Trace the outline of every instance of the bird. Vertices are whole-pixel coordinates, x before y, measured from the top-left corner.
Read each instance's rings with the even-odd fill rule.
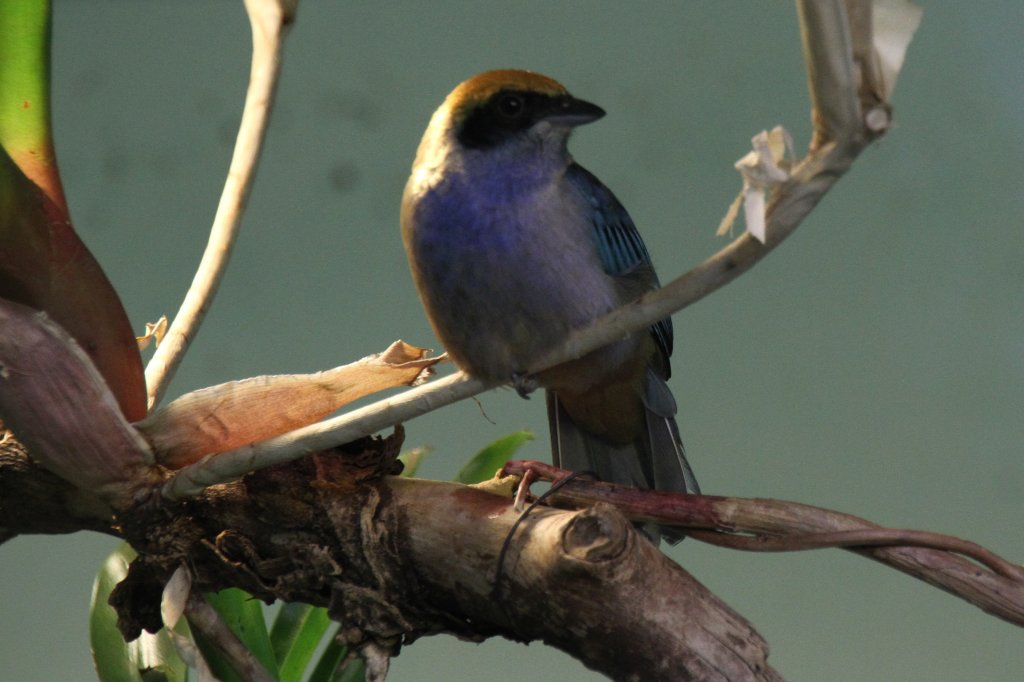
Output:
[[[700,493],[675,422],[677,404],[667,385],[674,335],[670,318],[576,359],[529,376],[531,365],[574,330],[660,286],[646,247],[632,219],[613,193],[571,157],[567,144],[572,130],[606,115],[601,107],[571,95],[560,82],[538,73],[514,68],[483,72],[457,85],[434,113],[420,142],[402,198],[400,218],[402,237],[412,276],[433,331],[456,366],[480,380],[514,385],[523,395],[535,386],[545,388],[554,465],[572,470],[593,472],[601,480],[648,489]],[[672,543],[682,537],[667,528],[660,533]]]

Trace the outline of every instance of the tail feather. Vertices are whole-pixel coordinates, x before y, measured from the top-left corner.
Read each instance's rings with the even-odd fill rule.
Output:
[[[547,391],[547,401],[553,458],[556,466],[575,471],[593,471],[600,480],[642,488],[676,492],[699,493],[699,486],[686,457],[674,416],[676,411],[675,401],[663,379],[649,369],[642,397],[646,426],[633,441],[623,444],[614,444],[579,427],[573,420],[554,392]],[[644,529],[656,541],[659,534],[672,544],[682,539],[683,535],[673,529],[652,527]]]
[[[646,415],[649,449],[652,454],[653,489],[700,494],[700,488],[692,469],[688,462],[675,418],[677,411],[676,403],[665,381],[648,367],[643,399]]]
[[[547,399],[554,465],[573,471],[592,471],[600,480],[643,488],[651,488],[650,469],[638,454],[636,443],[617,445],[595,436],[577,426],[565,409],[554,392],[547,391]]]

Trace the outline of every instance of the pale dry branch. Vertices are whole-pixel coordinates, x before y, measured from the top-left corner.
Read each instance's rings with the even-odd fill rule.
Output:
[[[386,476],[353,481],[350,456],[331,454],[257,472],[240,481],[208,489],[187,503],[188,513],[169,521],[167,513],[153,513],[153,523],[127,529],[131,545],[140,547],[140,561],[152,570],[136,570],[115,592],[122,633],[147,627],[145,597],[187,558],[196,590],[209,591],[233,584],[264,600],[280,599],[327,607],[329,616],[345,625],[339,631],[339,643],[371,659],[380,671],[400,648],[420,637],[446,632],[475,642],[499,635],[517,641],[544,641],[612,679],[774,681],[780,678],[767,662],[767,645],[750,624],[650,543],[613,507],[603,504],[582,512],[543,508],[520,522],[511,496],[459,484]],[[163,510],[182,509],[174,503]]]
[[[656,291],[614,311],[585,328],[576,331],[529,369],[532,374],[580,357],[616,341],[682,309],[731,282],[762,259],[795,230],[880,131],[868,128],[864,122],[844,3],[838,0],[831,2],[801,2],[801,22],[814,114],[815,134],[806,157],[794,166],[789,180],[777,187],[767,208],[766,238],[763,244],[746,232],[701,264]],[[207,485],[232,480],[253,469],[293,459],[370,434],[479,393],[495,386],[457,372],[449,377],[311,427],[210,458],[183,469],[162,490],[171,500],[194,495]]]
[[[277,0],[246,0],[245,4],[252,28],[253,48],[249,85],[232,159],[205,251],[191,285],[179,310],[165,336],[145,370],[149,410],[160,401],[209,308],[225,272],[240,225],[242,216],[255,175],[273,103],[280,70],[283,42],[286,30],[294,18],[295,2],[281,2]]]

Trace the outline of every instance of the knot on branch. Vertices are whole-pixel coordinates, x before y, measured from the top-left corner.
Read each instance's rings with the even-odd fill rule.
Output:
[[[612,506],[607,504],[598,504],[576,515],[566,526],[563,536],[563,549],[568,557],[590,563],[606,562],[618,558],[628,549],[628,544],[632,536],[630,523]]]

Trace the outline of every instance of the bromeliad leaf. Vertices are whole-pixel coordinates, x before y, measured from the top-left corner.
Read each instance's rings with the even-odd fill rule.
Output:
[[[347,660],[350,651],[346,647],[338,643],[337,637],[340,626],[334,631],[328,644],[313,670],[307,682],[362,682],[365,678],[365,667],[361,658],[355,657]]]
[[[301,682],[314,652],[319,645],[330,624],[326,609],[299,603],[291,603],[283,605],[274,622],[271,632],[271,640],[279,668],[280,682]]]
[[[126,314],[115,291],[99,265],[72,229],[55,159],[49,116],[50,6],[45,0],[0,3],[0,196],[0,296],[47,313],[71,334],[87,353],[117,399],[121,411],[129,421],[140,420],[146,413],[144,377],[139,352]]]

